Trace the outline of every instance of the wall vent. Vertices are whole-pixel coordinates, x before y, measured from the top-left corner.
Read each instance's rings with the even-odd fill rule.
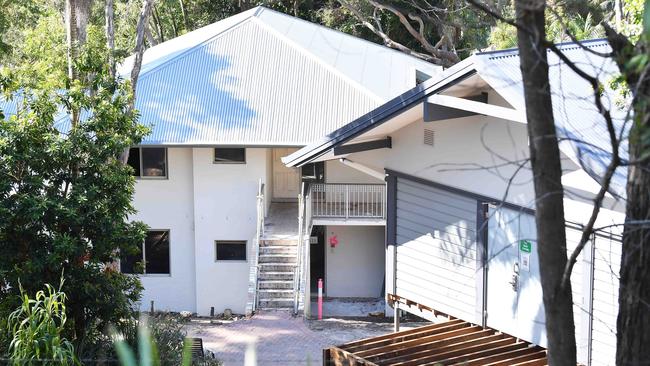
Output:
[[[425,145],[432,146],[434,146],[435,135],[435,131],[431,129],[426,129],[425,127],[424,132],[424,137],[423,141]]]

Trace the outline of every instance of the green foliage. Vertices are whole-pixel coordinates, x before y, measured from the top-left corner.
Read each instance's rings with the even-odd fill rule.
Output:
[[[8,329],[13,336],[9,348],[9,354],[12,361],[18,364],[59,365],[73,365],[78,364],[72,343],[63,337],[67,320],[65,303],[66,299],[65,293],[55,289],[51,285],[45,284],[47,291],[39,290],[32,300],[21,288],[21,306],[8,316]]]
[[[34,293],[48,283],[55,283],[63,272],[69,296],[66,329],[80,354],[111,323],[121,327],[133,317],[134,303],[139,299],[141,288],[138,278],[118,273],[111,264],[116,262],[120,252],[132,253],[138,251],[146,233],[146,226],[139,222],[128,222],[127,217],[135,212],[131,201],[135,184],[131,168],[121,163],[118,157],[125,149],[140,142],[148,130],[137,123],[137,113],[130,109],[131,96],[129,86],[109,77],[103,63],[106,54],[99,41],[94,41],[89,29],[89,43],[81,51],[76,65],[81,77],[74,81],[63,79],[63,87],[55,87],[46,82],[30,82],[20,75],[21,68],[3,72],[1,90],[5,97],[13,97],[19,105],[19,111],[0,123],[0,282],[0,303],[16,306],[21,281],[28,293]],[[73,113],[82,117],[75,123],[70,125],[70,117]]]
[[[113,330],[113,340],[115,349],[121,365],[126,366],[176,366],[180,365],[187,366],[193,365],[218,366],[222,363],[213,358],[207,357],[199,358],[191,356],[191,344],[185,336],[181,322],[173,315],[161,313],[151,318],[141,318],[137,330],[137,337],[135,342],[130,342],[128,337]]]

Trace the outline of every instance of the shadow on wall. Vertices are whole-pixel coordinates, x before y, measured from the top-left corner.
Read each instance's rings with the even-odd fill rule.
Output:
[[[207,47],[200,47],[142,75],[138,83],[137,92],[136,108],[140,111],[142,124],[153,127],[150,135],[145,138],[145,142],[152,143],[163,141],[181,143],[207,139],[212,141],[223,140],[224,136],[233,137],[238,130],[250,128],[257,113],[249,104],[247,100],[238,97],[234,92],[239,80],[228,72],[234,68],[232,62],[229,58],[215,54]],[[162,123],[173,124],[173,128],[157,129],[156,125]]]

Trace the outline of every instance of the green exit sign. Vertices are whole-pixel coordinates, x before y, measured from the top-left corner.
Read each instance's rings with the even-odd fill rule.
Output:
[[[521,240],[520,243],[520,250],[523,252],[527,253],[531,253],[532,248],[532,244],[530,241],[526,240]]]

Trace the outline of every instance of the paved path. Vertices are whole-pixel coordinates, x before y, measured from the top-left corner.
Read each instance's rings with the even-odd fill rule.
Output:
[[[381,323],[339,319],[328,319],[321,321],[311,321],[309,324],[300,317],[293,318],[289,312],[276,311],[260,313],[249,319],[245,319],[222,325],[209,324],[201,325],[190,324],[187,329],[189,336],[203,338],[205,348],[214,352],[217,358],[223,361],[225,366],[240,366],[244,364],[244,359],[247,346],[253,342],[256,346],[257,365],[261,366],[270,365],[307,365],[318,366],[322,365],[322,349],[330,346],[368,337],[387,333],[392,330],[392,323],[385,322]],[[403,329],[407,329],[425,324],[420,323],[412,324],[404,324]]]
[[[328,340],[319,333],[312,331],[300,317],[294,318],[290,313],[278,311],[258,314],[250,319],[245,319],[224,325],[216,325],[199,326],[188,329],[188,335],[203,338],[205,348],[214,352],[217,358],[224,362],[224,366],[237,365],[243,365],[245,352],[248,345],[254,342],[256,346],[257,365],[321,365],[322,349],[330,345]]]

